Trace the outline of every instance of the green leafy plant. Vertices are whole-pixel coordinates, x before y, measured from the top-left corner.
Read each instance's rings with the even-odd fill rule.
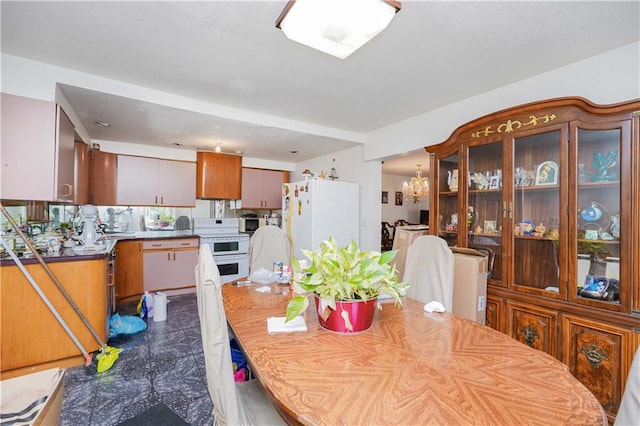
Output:
[[[399,280],[397,270],[391,262],[397,254],[397,250],[388,251],[383,253],[376,251],[361,251],[353,239],[348,246],[339,247],[334,238],[331,237],[321,243],[318,251],[302,250],[303,254],[311,261],[310,266],[303,271],[299,261],[296,257],[292,257],[292,268],[296,275],[302,277],[293,281],[306,292],[292,298],[287,306],[286,321],[292,320],[306,309],[309,303],[308,294],[314,294],[320,298],[320,310],[324,319],[329,314],[328,308],[336,309],[336,301],[365,301],[377,298],[382,293],[387,294],[395,300],[396,305],[402,305],[401,295],[410,285]]]
[[[73,229],[73,226],[71,222],[62,222],[59,224],[59,228],[63,231],[69,230]]]
[[[169,214],[161,214],[159,220],[162,222],[173,222],[175,219],[173,215]]]

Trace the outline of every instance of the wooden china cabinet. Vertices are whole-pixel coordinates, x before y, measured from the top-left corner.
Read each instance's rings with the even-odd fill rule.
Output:
[[[487,325],[563,361],[577,378],[599,398],[611,421],[615,418],[634,353],[640,342],[640,158],[640,100],[606,106],[596,105],[582,98],[559,98],[519,106],[482,117],[461,126],[445,142],[425,148],[431,155],[431,174],[433,195],[430,199],[430,230],[453,245],[480,249],[494,258],[488,281]]]

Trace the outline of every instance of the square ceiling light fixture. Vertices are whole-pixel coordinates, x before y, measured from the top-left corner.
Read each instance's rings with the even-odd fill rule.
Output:
[[[386,28],[401,6],[400,1],[380,0],[291,0],[285,7],[276,22],[276,27],[281,29],[289,39],[337,57],[343,59],[362,46]]]

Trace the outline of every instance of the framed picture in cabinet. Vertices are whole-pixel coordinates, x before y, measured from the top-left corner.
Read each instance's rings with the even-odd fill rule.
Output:
[[[382,191],[382,196],[381,201],[383,204],[387,204],[388,202],[388,191]]]
[[[535,185],[556,185],[558,182],[559,168],[557,163],[553,161],[545,161],[538,166],[536,172]]]
[[[500,177],[498,176],[493,176],[490,178],[489,189],[491,190],[495,189],[499,189],[500,185]]]
[[[486,220],[484,221],[484,225],[483,232],[486,234],[492,234],[496,232],[496,221],[494,220]]]

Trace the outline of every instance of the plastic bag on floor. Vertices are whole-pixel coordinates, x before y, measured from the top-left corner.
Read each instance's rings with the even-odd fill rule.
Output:
[[[101,350],[101,352],[96,356],[97,362],[97,372],[100,373],[109,370],[113,365],[118,358],[123,349],[107,346]]]
[[[137,316],[121,316],[117,313],[114,313],[110,319],[109,324],[109,338],[115,337],[120,334],[136,334],[146,329],[147,325],[144,320]]]

